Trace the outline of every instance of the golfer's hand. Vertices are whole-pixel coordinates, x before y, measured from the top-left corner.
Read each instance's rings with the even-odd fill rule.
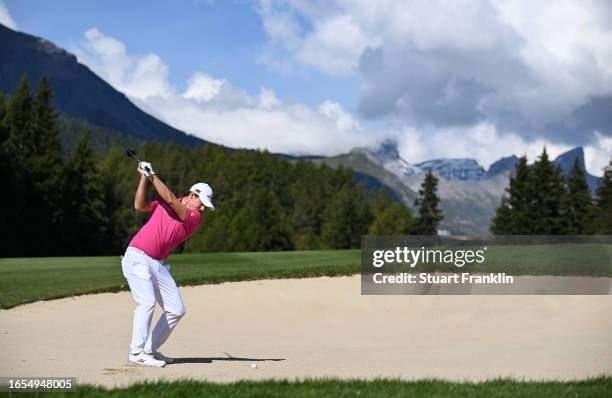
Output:
[[[155,173],[150,163],[142,161],[141,161],[138,166],[138,172],[146,176],[147,177],[149,177],[155,174]]]

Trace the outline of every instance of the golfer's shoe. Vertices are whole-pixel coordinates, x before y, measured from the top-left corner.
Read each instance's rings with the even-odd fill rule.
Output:
[[[174,359],[166,356],[161,353],[157,351],[155,351],[151,354],[147,354],[149,355],[153,355],[154,358],[158,360],[164,361],[167,364],[172,364],[174,361]]]
[[[157,359],[152,355],[142,352],[138,354],[134,354],[130,353],[128,357],[128,362],[130,363],[142,365],[146,366],[159,367],[163,367],[167,364],[165,361]]]

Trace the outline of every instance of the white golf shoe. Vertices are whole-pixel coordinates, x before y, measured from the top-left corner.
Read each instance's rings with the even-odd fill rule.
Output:
[[[155,359],[163,361],[167,364],[172,364],[174,361],[174,359],[166,356],[161,353],[157,351],[155,351],[151,354],[146,354],[148,355],[152,355]]]
[[[130,363],[147,366],[158,367],[163,367],[167,364],[165,361],[157,359],[152,355],[141,352],[142,353],[136,354],[130,353],[128,357],[128,362]]]

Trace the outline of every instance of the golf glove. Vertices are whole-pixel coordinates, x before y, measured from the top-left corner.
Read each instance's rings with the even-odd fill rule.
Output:
[[[155,173],[150,163],[142,161],[139,163],[139,167],[144,171],[145,176],[149,177],[155,174]]]

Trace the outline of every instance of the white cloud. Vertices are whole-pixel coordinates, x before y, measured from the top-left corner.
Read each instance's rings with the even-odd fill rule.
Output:
[[[351,15],[343,14],[335,14],[335,6],[317,2],[307,2],[299,0],[260,0],[258,10],[262,20],[262,26],[269,39],[269,44],[259,59],[274,70],[289,74],[300,64],[310,66],[333,75],[351,75],[357,65],[356,61],[367,45],[371,44]],[[313,26],[309,31],[298,19],[298,15],[305,16]]]
[[[359,128],[359,125],[352,116],[343,109],[341,105],[337,103],[332,101],[326,100],[319,107],[319,112],[325,116],[330,120],[334,121],[337,127],[341,131],[348,131]]]
[[[291,50],[295,50],[299,47],[301,40],[301,26],[292,13],[277,9],[271,0],[261,0],[259,10],[263,23],[263,27],[268,36],[275,42],[284,47]]]
[[[362,116],[373,119],[398,118],[409,125],[446,127],[453,126],[472,126],[484,122],[494,124],[500,134],[514,132],[530,142],[541,135],[552,141],[580,144],[595,143],[594,131],[599,130],[603,135],[612,136],[612,116],[598,118],[600,126],[591,126],[591,118],[574,114],[577,110],[591,106],[592,99],[612,97],[612,7],[607,0],[536,2],[525,0],[459,0],[450,2],[442,0],[334,0],[312,3],[299,0],[265,0],[260,3],[262,22],[265,27],[280,16],[291,21],[292,29],[266,30],[271,41],[282,45],[267,50],[265,57],[269,66],[281,62],[285,69],[312,68],[331,75],[354,74],[362,79],[359,110]]]
[[[325,101],[317,110],[303,104],[281,101],[272,90],[263,88],[256,97],[232,86],[228,81],[216,78],[202,71],[195,72],[188,81],[186,89],[181,93],[168,82],[168,68],[156,54],[137,56],[128,54],[125,45],[116,39],[105,35],[97,29],[91,29],[86,32],[86,41],[81,48],[75,50],[81,62],[85,63],[117,89],[124,92],[139,107],[174,127],[205,140],[237,148],[264,148],[274,152],[297,154],[317,154],[330,155],[349,150],[353,147],[372,145],[383,137],[379,134],[363,128],[337,103]]]
[[[156,53],[137,56],[128,55],[124,44],[116,39],[105,35],[96,28],[91,28],[85,34],[86,41],[82,47],[74,50],[80,62],[86,64],[111,85],[131,98],[142,100],[156,96],[168,96],[174,92],[168,81],[168,68]]]
[[[608,166],[612,158],[612,137],[606,137],[596,132],[597,140],[593,145],[586,146],[584,149],[585,153],[585,161],[587,170],[590,170],[592,175],[602,176],[604,167]]]
[[[304,64],[311,66],[333,75],[347,75],[353,73],[356,66],[356,61],[369,43],[366,37],[350,15],[342,15],[316,22],[313,32],[305,37],[296,55],[297,59]]]
[[[269,102],[270,96],[253,106],[247,105],[229,108],[215,108],[180,97],[168,98],[154,97],[147,101],[146,108],[151,110],[153,114],[173,126],[209,141],[240,148],[264,148],[271,151],[302,155],[311,154],[331,155],[346,151],[354,146],[372,145],[380,138],[357,126],[345,130],[338,128],[337,119],[331,118],[303,104],[275,103]]]
[[[0,24],[2,24],[14,30],[17,30],[17,25],[13,18],[12,18],[8,9],[5,3],[4,4],[4,0],[0,0]]]
[[[526,140],[517,134],[500,134],[494,125],[486,123],[482,123],[475,126],[467,128],[460,127],[440,129],[433,131],[420,130],[413,128],[404,128],[396,137],[398,144],[400,155],[412,164],[435,158],[475,158],[486,169],[495,161],[513,154],[519,156],[526,155],[530,163],[534,161],[541,155],[544,146],[551,160],[574,147],[573,146],[555,143],[541,138],[530,141]],[[612,139],[599,135],[598,143],[584,147],[586,168],[592,175],[601,176],[603,167],[608,164],[612,155]]]
[[[116,88],[122,91],[141,108],[176,128],[209,141],[237,148],[264,148],[271,151],[300,155],[331,155],[346,152],[355,147],[372,146],[392,135],[400,144],[400,153],[411,163],[439,157],[468,157],[476,159],[485,166],[504,156],[527,154],[533,161],[540,153],[545,144],[551,156],[555,157],[571,147],[543,139],[527,140],[516,134],[501,134],[494,124],[483,122],[471,127],[423,128],[401,124],[392,127],[374,128],[365,126],[353,115],[336,102],[324,101],[316,109],[302,104],[279,99],[272,90],[263,87],[258,95],[252,95],[232,86],[230,82],[210,75],[203,71],[196,71],[187,82],[186,88],[182,93],[168,82],[169,69],[157,55],[149,54],[142,56],[129,54],[123,43],[93,28],[86,33],[86,42],[76,51],[80,59]],[[585,147],[587,168],[592,174],[601,175],[601,167],[608,163],[612,148],[612,140],[600,134],[597,143]],[[448,95],[452,97],[452,88],[448,88]]]
[[[265,109],[270,109],[279,105],[280,105],[280,102],[276,96],[276,95],[272,90],[266,89],[265,88],[260,91],[259,98],[260,106]]]
[[[215,79],[209,75],[201,72],[196,72],[188,82],[188,87],[184,94],[183,92],[183,97],[192,99],[198,102],[211,100],[219,94],[222,86],[226,82],[223,80]]]

